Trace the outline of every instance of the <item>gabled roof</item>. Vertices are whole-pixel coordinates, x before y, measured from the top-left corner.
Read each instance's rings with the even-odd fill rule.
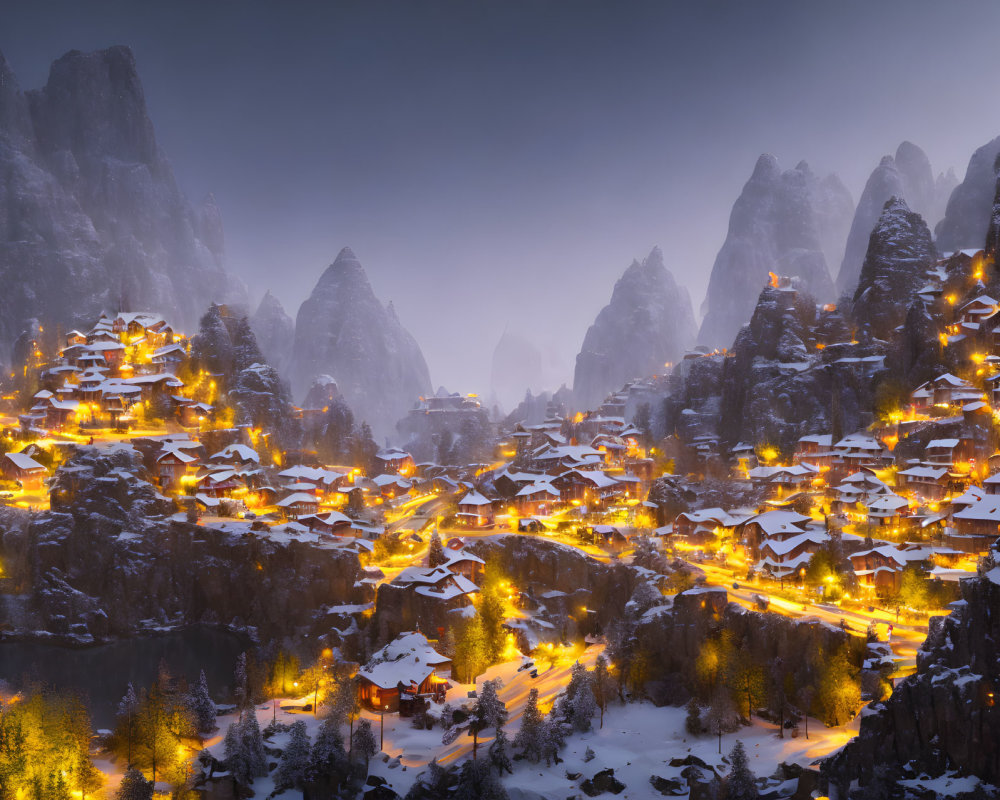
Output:
[[[382,689],[396,689],[400,683],[408,687],[415,685],[419,686],[437,667],[450,663],[450,659],[434,650],[424,635],[418,632],[407,632],[401,634],[375,654],[372,658],[359,672],[359,676]]]

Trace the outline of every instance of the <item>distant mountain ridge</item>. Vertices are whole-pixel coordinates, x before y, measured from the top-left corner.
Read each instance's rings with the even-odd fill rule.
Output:
[[[6,347],[32,319],[69,325],[94,318],[100,311],[126,307],[160,312],[177,325],[192,329],[210,301],[245,303],[246,288],[226,270],[221,214],[210,197],[197,212],[179,190],[171,166],[158,145],[131,49],[118,46],[90,53],[71,51],[54,62],[44,88],[22,92],[10,67],[0,54],[0,206],[0,279],[5,287],[0,299],[0,347]]]

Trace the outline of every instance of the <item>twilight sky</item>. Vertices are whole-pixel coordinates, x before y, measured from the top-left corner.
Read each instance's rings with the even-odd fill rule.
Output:
[[[805,158],[817,172],[838,172],[856,199],[871,169],[905,137],[925,148],[936,172],[953,166],[961,178],[971,151],[1000,133],[1000,103],[996,102],[995,31],[1000,28],[1000,5],[992,2],[642,2],[525,0],[285,3],[208,0],[160,2],[41,1],[0,6],[0,46],[25,89],[43,85],[51,61],[66,51],[126,44],[134,49],[158,137],[193,202],[212,190],[224,214],[230,268],[247,280],[255,302],[269,287],[292,314],[343,245],[354,248],[381,299],[394,301],[398,314],[423,348],[435,385],[488,394],[492,351],[505,326],[533,337],[549,362],[551,388],[571,380],[573,360],[589,325],[625,267],[658,244],[699,310],[731,206],[761,152],[772,152],[786,168]]]

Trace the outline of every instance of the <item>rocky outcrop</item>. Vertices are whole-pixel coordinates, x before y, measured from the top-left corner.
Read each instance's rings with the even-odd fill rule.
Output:
[[[256,311],[249,320],[259,346],[268,363],[281,370],[286,368],[291,357],[295,334],[295,323],[286,312],[279,300],[267,290]]]
[[[886,202],[893,197],[903,198],[910,208],[932,224],[940,218],[947,195],[951,191],[947,177],[942,175],[935,181],[929,160],[923,150],[909,141],[904,141],[899,145],[894,156],[885,156],[869,178],[858,204],[847,242],[837,281],[838,293],[853,294],[867,250],[869,238]]]
[[[586,334],[576,361],[573,392],[577,407],[594,409],[606,395],[632,379],[663,371],[665,363],[677,361],[692,343],[695,328],[693,311],[687,291],[676,282],[672,274],[664,265],[661,251],[657,246],[643,262],[634,261],[615,284],[610,303],[602,309]]]
[[[732,210],[727,237],[713,265],[707,296],[702,309],[705,315],[697,341],[711,347],[728,347],[753,310],[754,300],[770,272],[799,278],[804,288],[819,300],[833,299],[834,291],[828,264],[840,256],[853,211],[851,198],[838,179],[830,177],[821,181],[803,161],[794,170],[782,171],[774,156],[762,155]]]
[[[995,162],[1000,152],[1000,136],[976,150],[970,160],[963,180],[952,193],[948,201],[945,217],[936,227],[936,246],[941,253],[962,249],[981,247],[985,239],[991,216],[991,210],[996,188]]]
[[[853,300],[853,316],[860,328],[879,338],[886,339],[905,320],[910,300],[926,279],[926,272],[934,263],[937,256],[930,232],[922,217],[910,209],[902,198],[891,198],[885,205],[877,223],[871,234],[867,251]]]
[[[120,451],[110,454],[85,447],[55,474],[51,510],[3,528],[0,550],[11,581],[30,599],[30,608],[14,635],[55,634],[80,641],[133,635],[150,627],[179,627],[200,622],[255,629],[265,638],[327,633],[320,623],[320,608],[365,599],[355,585],[360,569],[356,554],[315,546],[305,541],[277,541],[263,531],[241,534],[192,524],[164,516],[174,509],[142,478],[143,470],[136,454]]]
[[[378,436],[388,433],[419,397],[431,393],[431,384],[426,363],[417,343],[401,324],[391,304],[384,306],[376,296],[360,263],[350,248],[345,247],[323,274],[307,300],[301,305],[296,318],[292,366],[293,389],[299,397],[305,394],[317,376],[328,375],[334,379],[339,390],[358,418],[368,422]]]
[[[124,46],[90,53],[70,52],[54,62],[44,88],[23,93],[6,63],[0,56],[0,228],[0,279],[5,287],[0,302],[0,346],[7,346],[34,317],[48,330],[92,321],[101,311],[124,307],[161,312],[178,326],[192,326],[209,301],[243,301],[245,288],[224,269],[224,241],[218,209],[209,198],[200,211],[194,211],[177,187],[170,165],[157,143],[132,52]]]
[[[859,735],[823,766],[824,775],[832,786],[844,787],[858,779],[863,789],[873,781],[907,777],[912,769],[934,776],[952,768],[994,784],[1000,783],[1000,709],[994,696],[1000,686],[1000,616],[995,613],[1000,606],[1000,585],[988,578],[961,582],[962,599],[950,616],[932,618],[928,637],[918,654],[916,674],[903,680],[887,700],[870,706],[862,715]]]

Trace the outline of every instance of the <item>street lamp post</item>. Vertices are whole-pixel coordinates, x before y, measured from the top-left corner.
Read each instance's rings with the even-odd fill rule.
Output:
[[[384,705],[380,710],[380,751],[384,751],[384,717],[385,713],[388,709],[388,705]]]

